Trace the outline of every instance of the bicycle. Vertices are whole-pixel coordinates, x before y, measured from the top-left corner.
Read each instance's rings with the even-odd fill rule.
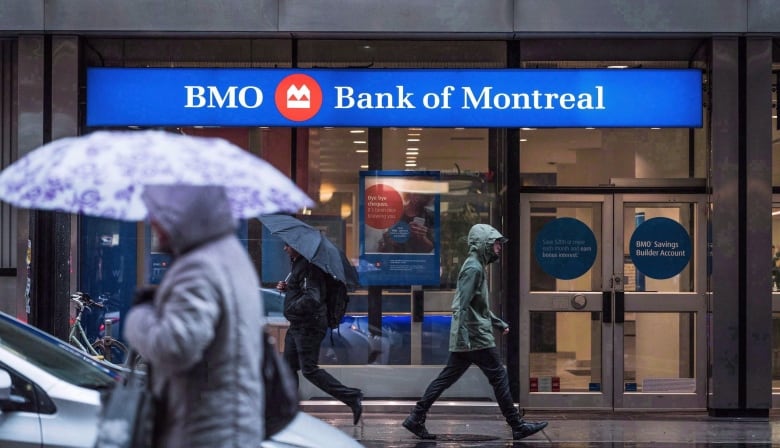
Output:
[[[112,319],[104,319],[104,333],[102,337],[98,337],[95,341],[90,342],[81,321],[84,310],[90,310],[93,308],[104,308],[104,304],[94,301],[87,293],[81,292],[77,292],[71,295],[70,299],[75,305],[76,312],[74,320],[69,332],[69,343],[88,354],[96,359],[120,365],[126,362],[129,350],[125,345],[112,336]]]

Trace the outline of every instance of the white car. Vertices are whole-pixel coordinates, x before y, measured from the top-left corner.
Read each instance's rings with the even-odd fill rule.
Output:
[[[112,388],[122,378],[122,371],[96,361],[62,341],[6,314],[0,312],[0,446],[5,448],[26,447],[85,447],[92,448],[96,439],[100,410]],[[360,444],[342,431],[302,412],[288,426],[270,439],[261,442],[262,448],[361,448]]]

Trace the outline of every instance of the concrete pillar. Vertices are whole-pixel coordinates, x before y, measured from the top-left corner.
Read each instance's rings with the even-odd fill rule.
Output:
[[[742,258],[745,264],[744,291],[743,349],[744,353],[744,410],[762,415],[771,408],[772,394],[771,356],[772,350],[772,306],[771,287],[771,271],[767,257],[762,256],[771,245],[772,175],[772,109],[771,105],[772,71],[772,38],[747,37],[745,41],[745,102],[744,129],[745,143],[744,148],[746,164],[745,168],[746,190],[744,206],[746,212],[745,229],[745,246]]]
[[[764,255],[771,245],[771,39],[724,37],[713,39],[711,80],[709,84],[712,90],[711,173],[712,204],[711,219],[712,267],[710,288],[712,292],[711,321],[711,385],[708,406],[711,416],[767,416],[771,403],[771,296],[770,283],[769,255]]]
[[[65,36],[25,36],[19,38],[19,72],[18,95],[19,106],[18,129],[19,140],[17,156],[21,157],[37,147],[54,139],[78,134],[79,84],[79,49],[78,38]],[[45,211],[29,211],[29,220],[19,223],[19,238],[20,256],[25,256],[28,237],[32,242],[32,263],[29,314],[30,322],[43,330],[63,339],[67,338],[69,319],[69,299],[71,276],[71,254],[76,241],[71,232],[71,222],[74,218],[68,214]],[[20,272],[20,282],[26,283],[26,273]],[[20,213],[23,218],[27,213]]]

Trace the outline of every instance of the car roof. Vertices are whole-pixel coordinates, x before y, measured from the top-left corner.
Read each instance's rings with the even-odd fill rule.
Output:
[[[84,362],[89,363],[101,370],[113,378],[117,379],[122,377],[122,369],[116,367],[112,367],[105,363],[99,362],[87,354],[66,342],[56,337],[4,312],[0,311],[0,321],[15,327],[21,331],[31,333],[40,339],[58,347],[73,356],[78,358]]]

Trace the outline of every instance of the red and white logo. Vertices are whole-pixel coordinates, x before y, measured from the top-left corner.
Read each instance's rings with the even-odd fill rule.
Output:
[[[308,120],[318,113],[322,104],[322,91],[320,86],[314,79],[307,75],[301,74],[293,74],[284,78],[278,85],[275,92],[275,104],[281,115],[290,120],[299,122]]]

